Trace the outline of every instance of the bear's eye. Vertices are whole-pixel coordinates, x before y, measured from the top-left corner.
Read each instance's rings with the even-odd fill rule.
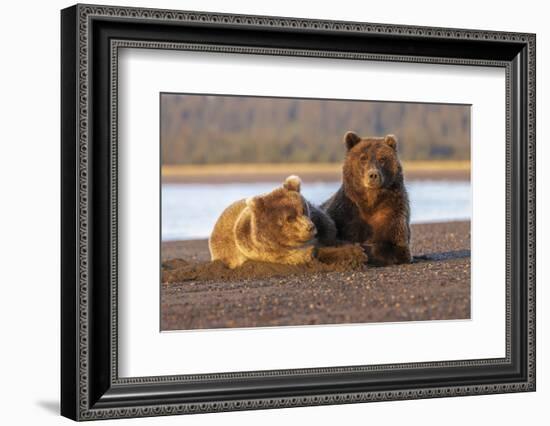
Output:
[[[292,222],[296,220],[296,215],[291,215],[287,216],[287,221]]]
[[[364,154],[366,153],[360,155],[360,161],[362,162],[366,162],[368,159],[368,154]]]

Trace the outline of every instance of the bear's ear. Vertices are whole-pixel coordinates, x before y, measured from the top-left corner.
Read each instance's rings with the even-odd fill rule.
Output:
[[[349,150],[355,146],[361,139],[357,134],[352,131],[348,131],[344,136],[344,142],[348,150]]]
[[[293,191],[300,192],[301,188],[301,181],[300,177],[295,175],[291,175],[286,178],[283,184],[283,187],[288,190]]]
[[[386,135],[384,139],[385,143],[393,149],[396,150],[397,148],[397,140],[395,136],[391,134],[387,135]]]

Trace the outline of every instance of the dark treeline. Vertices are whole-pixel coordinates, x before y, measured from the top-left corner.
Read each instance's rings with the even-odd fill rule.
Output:
[[[262,163],[295,162],[339,162],[343,157],[342,135],[349,129],[361,135],[381,136],[390,133],[397,135],[401,158],[405,160],[470,160],[470,108],[467,106],[386,102],[307,100],[296,99],[162,94],[161,99],[161,140],[163,164]]]

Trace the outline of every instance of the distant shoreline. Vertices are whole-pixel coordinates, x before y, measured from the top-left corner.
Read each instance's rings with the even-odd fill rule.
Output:
[[[268,182],[282,180],[290,174],[298,174],[304,182],[330,182],[340,180],[342,164],[338,163],[297,163],[271,164],[222,164],[216,165],[212,164],[206,165],[168,165],[162,166],[162,183],[230,183]],[[422,162],[402,162],[406,180],[470,180],[470,161],[440,161]]]

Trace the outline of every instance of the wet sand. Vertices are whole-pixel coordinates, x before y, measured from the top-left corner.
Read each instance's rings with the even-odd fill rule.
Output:
[[[326,324],[461,319],[470,318],[470,222],[449,222],[433,224],[412,225],[412,247],[415,258],[413,264],[378,268],[363,265],[361,251],[354,247],[346,247],[337,252],[325,252],[314,264],[302,266],[271,265],[253,262],[233,271],[216,262],[210,262],[207,240],[164,242],[162,246],[161,330],[169,330]]]

